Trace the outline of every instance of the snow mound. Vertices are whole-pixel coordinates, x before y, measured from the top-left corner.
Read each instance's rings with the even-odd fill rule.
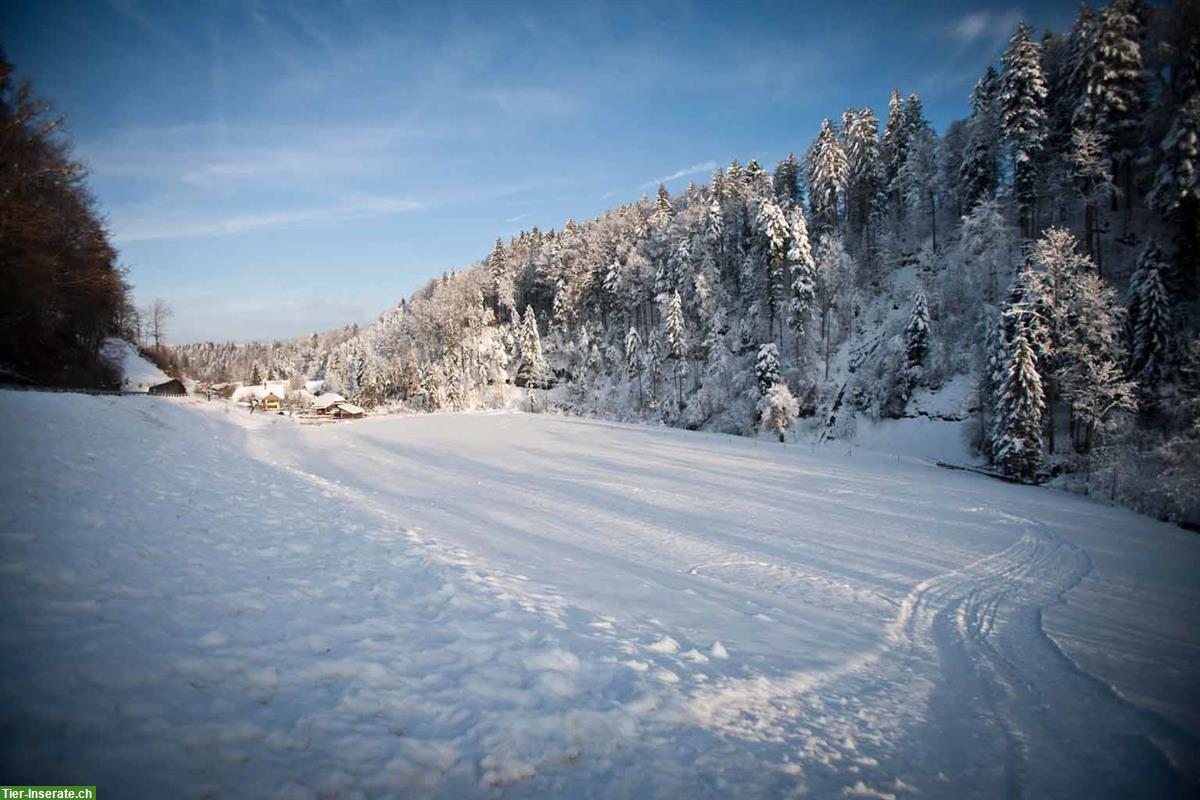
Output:
[[[141,354],[135,345],[123,339],[111,337],[104,341],[101,351],[102,357],[120,371],[122,378],[122,386],[126,391],[145,392],[152,386],[170,380],[170,376],[166,375],[152,362]]]

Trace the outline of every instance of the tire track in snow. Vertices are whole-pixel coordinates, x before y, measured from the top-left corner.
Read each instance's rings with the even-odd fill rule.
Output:
[[[925,796],[963,797],[1001,786],[1008,797],[1087,797],[1183,796],[1188,781],[1165,753],[1195,753],[1193,739],[1150,712],[1129,704],[1098,679],[1078,669],[1042,629],[1042,613],[1086,577],[1092,565],[1084,550],[1049,534],[1037,522],[1000,514],[1025,530],[1010,547],[917,585],[903,601],[883,647],[831,671],[721,682],[691,695],[691,706],[700,724],[736,737],[784,744],[786,768],[802,776],[807,788],[818,793],[866,789],[889,797],[915,789]]]

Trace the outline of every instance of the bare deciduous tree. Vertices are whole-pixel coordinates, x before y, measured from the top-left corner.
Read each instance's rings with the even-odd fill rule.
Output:
[[[153,339],[155,351],[160,349],[163,340],[166,336],[167,327],[174,314],[173,308],[162,298],[156,298],[143,310],[142,315],[146,329],[147,336]]]

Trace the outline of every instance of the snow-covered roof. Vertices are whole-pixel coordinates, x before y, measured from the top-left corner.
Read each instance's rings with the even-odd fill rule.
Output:
[[[354,414],[363,414],[365,410],[358,406],[348,402],[339,402],[335,404],[345,413]]]
[[[336,404],[345,403],[346,399],[339,394],[332,392],[320,395],[314,402],[314,408],[321,409],[328,408]]]

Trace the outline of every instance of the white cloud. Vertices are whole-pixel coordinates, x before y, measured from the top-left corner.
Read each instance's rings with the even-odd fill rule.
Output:
[[[966,14],[958,19],[945,30],[948,35],[965,46],[981,42],[989,42],[1004,41],[1009,37],[1021,18],[1020,12],[1014,9],[990,11],[985,10]]]
[[[713,161],[706,161],[684,168],[680,169],[668,175],[653,179],[640,184],[638,188],[645,189],[656,187],[660,184],[665,184],[684,177],[701,173],[708,173],[717,168],[717,162]]]
[[[113,224],[115,242],[122,243],[159,239],[195,238],[232,235],[268,228],[302,225],[340,223],[359,219],[397,214],[427,208],[426,204],[406,198],[382,197],[348,198],[331,206],[292,209],[233,215],[203,220],[184,220],[156,217],[152,212],[145,215],[133,215],[127,222],[117,214]]]

